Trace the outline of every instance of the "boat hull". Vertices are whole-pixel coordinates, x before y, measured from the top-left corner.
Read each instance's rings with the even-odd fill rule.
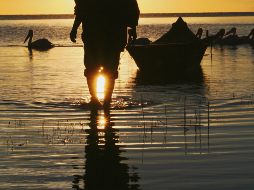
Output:
[[[185,43],[160,44],[138,45],[128,45],[127,50],[135,61],[138,67],[141,72],[161,72],[172,73],[193,70],[191,69],[199,68],[202,59],[204,55],[207,48],[207,44],[200,41],[201,42]]]

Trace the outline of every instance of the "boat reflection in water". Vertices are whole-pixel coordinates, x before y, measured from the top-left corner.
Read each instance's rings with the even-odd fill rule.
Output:
[[[135,171],[135,168],[130,168],[127,164],[123,163],[127,158],[121,156],[122,150],[121,151],[122,146],[118,145],[119,141],[118,130],[113,127],[114,125],[110,118],[110,113],[108,110],[101,114],[97,111],[91,111],[90,123],[89,126],[90,128],[85,131],[87,135],[87,143],[85,147],[85,171],[84,176],[75,176],[73,183],[73,189],[79,189],[94,190],[98,189],[123,190],[136,190],[140,189],[139,185],[137,184],[139,179],[138,175]],[[84,187],[81,187],[82,183]]]
[[[138,85],[162,85],[180,83],[190,83],[203,84],[205,81],[205,79],[202,67],[200,65],[190,72],[174,73],[168,73],[166,70],[165,72],[161,71],[160,73],[155,73],[153,74],[145,72],[139,71],[137,71],[135,82]]]

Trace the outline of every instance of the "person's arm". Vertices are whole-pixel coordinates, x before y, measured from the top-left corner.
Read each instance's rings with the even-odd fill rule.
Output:
[[[130,43],[136,40],[137,38],[137,36],[136,27],[131,27],[128,31],[129,38],[128,43]]]
[[[74,22],[70,35],[70,38],[72,42],[76,42],[77,35],[77,31],[82,21],[80,17],[78,16],[76,16]]]
[[[139,6],[138,5],[137,0],[130,0],[129,3],[130,3],[129,6],[130,15],[128,16],[131,18],[128,18],[129,22],[128,23],[128,27],[132,28],[129,30],[129,34],[132,39],[132,40],[136,40],[137,36],[136,28],[138,25],[139,18],[140,14]]]
[[[78,10],[78,4],[77,0],[75,0],[76,5],[75,8],[75,16],[76,14],[72,29],[70,34],[70,38],[72,42],[76,42],[77,32],[77,31],[79,27],[82,22],[82,20],[80,14]]]
[[[131,18],[129,19],[131,19],[130,26],[128,27],[135,28],[136,28],[137,25],[138,27],[138,23],[140,14],[140,10],[138,5],[137,0],[130,0],[130,14]]]

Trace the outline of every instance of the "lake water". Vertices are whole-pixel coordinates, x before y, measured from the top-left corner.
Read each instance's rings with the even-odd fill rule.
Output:
[[[209,47],[201,63],[202,71],[197,80],[160,81],[156,83],[140,80],[135,63],[126,51],[121,54],[119,75],[113,96],[112,111],[104,113],[101,109],[98,113],[90,111],[85,104],[90,97],[83,73],[83,50],[81,40],[74,44],[69,41],[68,36],[73,20],[0,20],[0,152],[0,189],[147,189],[178,189],[183,190],[192,189],[253,190],[254,164],[254,48],[249,45],[214,47],[212,57]],[[195,33],[199,27],[214,33],[221,28],[229,29],[237,26],[239,36],[248,35],[253,26],[254,17],[194,17],[185,19]],[[167,31],[176,18],[142,18],[138,30],[139,37],[148,37],[153,41]],[[35,33],[34,39],[45,37],[58,46],[46,52],[33,51],[31,54],[24,46],[23,41],[29,29],[33,29]]]

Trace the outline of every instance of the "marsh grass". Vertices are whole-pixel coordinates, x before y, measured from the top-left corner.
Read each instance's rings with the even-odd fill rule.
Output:
[[[40,122],[38,121],[31,122],[27,121],[18,121],[8,122],[8,126],[9,132],[5,134],[2,140],[6,144],[6,148],[7,152],[12,152],[21,150],[22,147],[27,148],[39,145],[42,146],[71,145],[85,145],[85,125],[83,122],[57,121],[48,121],[44,120]],[[41,127],[39,127],[39,123],[41,123]]]
[[[140,118],[133,127],[136,131],[132,133],[142,145],[143,151],[149,144],[160,143],[167,148],[176,137],[182,137],[182,149],[185,154],[196,152],[203,153],[208,153],[210,152],[212,132],[212,127],[217,127],[221,116],[222,118],[224,116],[215,109],[219,109],[218,102],[225,102],[226,100],[217,99],[215,100],[209,100],[203,97],[198,98],[190,96],[175,97],[174,102],[177,106],[178,110],[173,110],[174,106],[170,103],[161,105],[155,105],[157,109],[151,109],[152,106],[146,104],[147,100],[144,95],[140,95],[140,115],[136,116]],[[15,120],[7,122],[6,126],[8,130],[2,134],[2,142],[6,147],[7,152],[12,152],[16,150],[37,144],[51,146],[86,145],[86,134],[85,130],[89,128],[89,119],[80,121],[64,120],[28,120]],[[235,92],[232,98],[227,100],[227,106],[246,106],[253,109],[254,101],[254,95],[243,97],[237,97]],[[124,134],[120,129],[119,133],[121,139],[121,133]],[[213,126],[213,121],[216,121],[216,125]]]
[[[194,145],[200,154],[210,151],[210,130],[212,121],[211,118],[211,105],[210,100],[203,97],[197,100],[196,98],[184,96],[185,97],[179,97],[175,99],[180,106],[182,103],[182,110],[178,110],[180,113],[175,117],[172,113],[173,116],[170,116],[170,110],[167,109],[172,105],[165,104],[162,109],[160,109],[158,113],[153,112],[152,114],[147,110],[151,109],[143,107],[144,97],[142,94],[140,101],[141,101],[141,120],[139,126],[143,128],[143,150],[146,143],[152,144],[155,142],[160,142],[166,146],[169,144],[168,139],[172,139],[177,135],[183,136],[183,142],[184,146],[183,149],[185,154],[188,154],[188,148],[194,149],[188,145]],[[207,134],[204,134],[205,128],[207,129]],[[183,128],[182,135],[179,129]],[[178,115],[181,115],[182,111],[182,120]],[[175,123],[176,120],[179,123]],[[205,145],[206,149],[203,149]],[[159,137],[161,140],[159,141]]]

